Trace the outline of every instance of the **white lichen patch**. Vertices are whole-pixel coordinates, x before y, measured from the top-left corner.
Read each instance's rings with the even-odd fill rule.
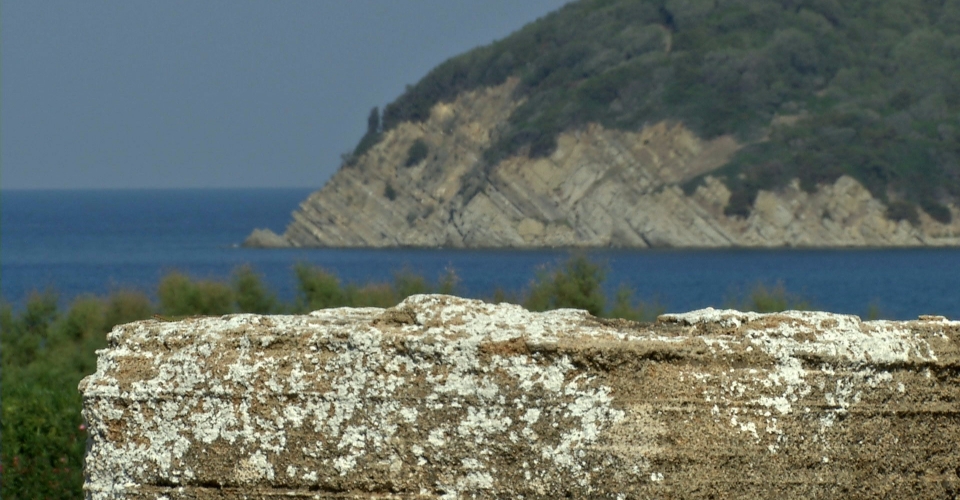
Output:
[[[752,312],[743,312],[735,310],[718,310],[711,307],[707,308],[680,314],[666,314],[659,316],[658,320],[667,323],[677,323],[692,326],[706,324],[715,324],[725,328],[736,328],[741,326],[745,322],[754,320],[760,317],[760,314]]]
[[[693,374],[695,379],[703,383],[705,399],[715,403],[711,412],[717,422],[726,417],[730,425],[775,454],[783,435],[779,420],[796,411],[798,402],[814,393],[822,394],[821,404],[826,408],[820,419],[819,439],[826,446],[823,433],[860,400],[862,387],[876,388],[880,385],[904,394],[903,383],[893,384],[893,375],[886,371],[877,371],[877,367],[898,363],[936,361],[936,356],[928,342],[902,323],[885,321],[861,322],[858,317],[818,312],[791,311],[773,314],[746,313],[730,310],[705,309],[688,313],[661,316],[661,321],[693,326],[713,323],[733,331],[722,337],[703,337],[703,342],[715,352],[729,354],[735,346],[747,353],[755,347],[775,362],[763,377],[754,369],[714,373]],[[805,369],[803,359],[826,359],[816,370]]]
[[[238,484],[250,484],[265,478],[271,481],[274,477],[273,467],[262,452],[258,450],[248,458],[241,460],[234,469],[234,476]]]

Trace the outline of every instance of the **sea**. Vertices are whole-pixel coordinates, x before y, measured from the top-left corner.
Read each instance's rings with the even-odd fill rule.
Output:
[[[280,234],[311,189],[194,189],[182,190],[0,190],[0,297],[19,308],[32,292],[55,291],[64,305],[83,294],[105,295],[120,289],[138,289],[153,297],[160,278],[174,270],[196,278],[228,281],[236,267],[249,263],[282,300],[292,301],[297,292],[293,269],[299,262],[319,266],[336,274],[344,283],[390,282],[394,273],[409,270],[435,280],[452,268],[459,278],[459,295],[488,299],[496,289],[522,293],[541,271],[560,264],[572,254],[569,250],[336,249],[250,249],[239,246],[253,228],[269,228]],[[910,319],[926,313],[960,319],[960,249],[923,249],[806,249],[640,250],[606,249],[587,252],[588,257],[605,267],[604,287],[610,297],[623,284],[633,290],[635,298],[673,312],[737,305],[757,284],[772,288],[780,285],[815,308],[834,312],[865,315],[871,310],[891,319]]]

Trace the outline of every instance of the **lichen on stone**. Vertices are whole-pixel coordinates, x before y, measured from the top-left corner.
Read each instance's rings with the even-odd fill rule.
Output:
[[[775,491],[829,492],[834,491],[894,491],[920,498],[941,495],[958,482],[952,468],[960,458],[954,444],[960,437],[956,416],[959,323],[933,317],[913,322],[863,322],[852,316],[810,312],[763,314],[708,310],[662,316],[656,324],[601,321],[575,309],[533,314],[520,307],[435,295],[417,295],[390,309],[328,309],[301,316],[234,315],[169,322],[144,321],[116,327],[99,356],[97,372],[80,383],[91,441],[86,463],[87,498],[242,498],[246,495],[293,495],[307,498],[364,497],[658,497],[697,491],[722,497],[765,497]],[[894,489],[881,489],[880,477],[897,477]],[[928,465],[920,474],[910,461]],[[899,450],[896,456],[883,454],[892,445]]]

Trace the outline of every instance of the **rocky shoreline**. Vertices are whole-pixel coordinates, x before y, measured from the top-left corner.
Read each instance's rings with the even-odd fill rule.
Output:
[[[426,122],[401,124],[385,133],[383,139],[351,165],[344,165],[322,189],[310,195],[299,207],[283,236],[264,229],[253,232],[244,244],[250,247],[435,247],[462,248],[617,247],[631,248],[806,247],[903,247],[960,245],[960,208],[951,205],[952,223],[942,224],[921,211],[917,223],[887,218],[887,207],[856,180],[845,175],[808,193],[795,181],[779,192],[760,191],[747,217],[724,215],[732,192],[709,173],[724,165],[741,146],[732,137],[724,136],[705,142],[679,123],[658,122],[637,132],[609,130],[597,125],[559,135],[557,150],[547,158],[509,157],[491,168],[483,167],[482,153],[495,137],[497,128],[521,102],[514,98],[515,79],[500,86],[465,93],[453,102],[436,104]],[[414,165],[405,165],[409,150],[418,140],[427,145],[428,154]],[[688,194],[681,186],[700,175],[706,180]]]

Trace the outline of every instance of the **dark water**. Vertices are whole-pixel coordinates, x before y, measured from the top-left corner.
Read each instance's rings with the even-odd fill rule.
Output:
[[[173,269],[201,278],[228,279],[233,268],[249,262],[286,301],[295,295],[292,265],[306,261],[334,271],[346,282],[388,281],[395,271],[406,268],[434,279],[451,266],[460,277],[462,294],[485,297],[496,287],[518,291],[531,282],[539,266],[556,262],[568,255],[565,251],[343,250],[255,250],[236,247],[254,227],[267,227],[281,233],[297,205],[310,192],[306,189],[264,190],[4,191],[0,196],[0,291],[5,299],[19,305],[31,290],[56,289],[65,302],[82,293],[104,294],[119,288],[136,288],[152,293],[161,276]],[[837,312],[864,314],[872,303],[893,318],[913,318],[920,314],[940,314],[960,319],[960,249],[920,249],[912,250],[842,250],[592,251],[591,256],[608,264],[607,286],[611,292],[622,283],[636,290],[635,298],[657,301],[671,311],[725,306],[760,282],[771,286],[781,281],[787,289],[808,299],[814,307]]]

